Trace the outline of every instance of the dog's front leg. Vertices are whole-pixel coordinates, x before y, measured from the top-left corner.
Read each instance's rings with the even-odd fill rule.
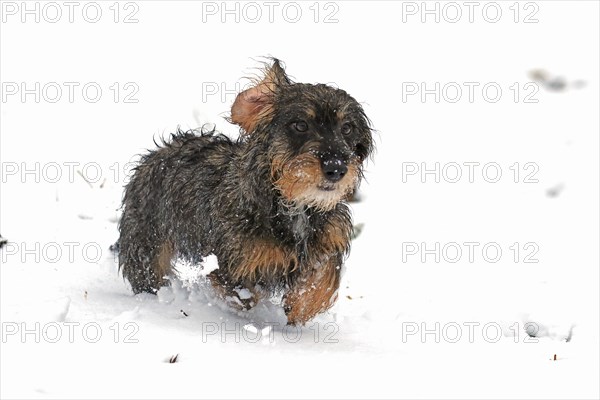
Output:
[[[287,317],[289,325],[303,325],[316,315],[329,309],[334,303],[337,297],[337,291],[340,281],[341,263],[342,256],[334,256],[325,262],[315,266],[310,266],[306,268],[288,290],[284,297],[284,307]]]

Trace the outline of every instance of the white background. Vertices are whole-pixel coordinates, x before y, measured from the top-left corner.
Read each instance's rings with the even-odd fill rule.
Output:
[[[2,330],[1,397],[142,397],[171,398],[224,397],[476,397],[598,398],[599,204],[599,5],[595,1],[478,2],[471,17],[466,3],[428,2],[425,7],[439,14],[423,14],[422,2],[275,2],[271,17],[266,3],[226,3],[233,14],[223,14],[223,2],[175,1],[97,2],[102,14],[95,24],[95,5],[78,1],[71,21],[65,3],[26,2],[33,14],[23,14],[23,3],[3,1],[0,33],[1,127],[1,234],[10,241],[1,252],[0,285]],[[365,225],[352,247],[336,306],[302,330],[299,342],[293,344],[279,324],[257,343],[249,343],[241,325],[284,321],[280,308],[267,303],[242,316],[214,305],[197,281],[198,266],[181,266],[183,281],[155,296],[132,296],[107,248],[119,237],[116,224],[126,166],[164,134],[209,123],[233,137],[238,130],[223,119],[235,97],[231,92],[247,83],[265,55],[281,58],[295,81],[330,83],[344,89],[362,103],[376,130],[377,152],[368,166],[360,203],[353,205],[355,222]],[[471,263],[466,252],[453,264],[444,255],[406,254],[407,244],[443,245],[479,242]],[[566,90],[554,91],[541,86],[528,103],[525,87],[534,68],[566,79]],[[463,176],[456,184],[430,175],[402,175],[412,165],[431,167],[461,164]],[[407,95],[406,89],[424,84],[431,90],[437,84],[463,87],[462,97],[453,104],[454,94]],[[497,163],[503,175],[497,183],[489,183],[481,171],[485,163]],[[486,261],[480,249],[489,242],[503,249],[498,262]],[[84,99],[81,88],[90,82],[103,90],[96,103]],[[95,344],[80,329],[90,322],[101,328],[102,338]],[[503,89],[497,102],[484,98],[481,88],[490,83]],[[537,165],[536,183],[524,183],[527,162]],[[524,244],[533,242],[537,263],[526,263]],[[126,323],[134,323],[136,343],[125,343]],[[131,104],[124,101],[128,82],[138,89]],[[470,183],[464,162],[480,163]],[[537,327],[537,338],[528,338],[523,329],[528,322]],[[33,89],[39,81],[39,103],[33,93],[22,97],[21,88]],[[464,81],[478,83],[471,103]],[[46,340],[56,326],[62,335],[56,344]],[[62,96],[53,104],[54,86],[63,87]],[[76,84],[72,103],[65,82]],[[521,250],[515,263],[512,247],[516,241]],[[336,344],[324,339],[333,327]],[[68,337],[68,323],[75,328],[72,344]],[[454,342],[456,326],[462,327],[462,336]],[[113,84],[121,88],[115,104]],[[515,184],[514,163],[521,172]],[[178,363],[165,362],[178,353]],[[122,21],[132,12],[133,24]],[[53,24],[57,8],[63,16]],[[476,327],[470,341],[468,325]],[[457,8],[463,15],[453,23]],[[521,89],[515,101],[514,85]]]

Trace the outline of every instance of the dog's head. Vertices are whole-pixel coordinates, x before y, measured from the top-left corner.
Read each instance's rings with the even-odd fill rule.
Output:
[[[267,149],[273,183],[286,203],[292,206],[313,207],[322,211],[330,210],[356,190],[361,178],[363,162],[370,156],[373,146],[370,122],[359,103],[344,91],[327,85],[295,83],[287,76],[279,61],[275,59],[264,71],[264,77],[253,86],[238,95],[231,109],[231,121],[239,125],[249,140],[256,140],[268,143]]]

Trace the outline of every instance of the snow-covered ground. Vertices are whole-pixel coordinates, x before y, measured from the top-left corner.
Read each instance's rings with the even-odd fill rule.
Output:
[[[464,398],[599,398],[599,338],[599,3],[590,1],[480,2],[471,10],[465,2],[425,4],[440,15],[424,14],[422,2],[226,3],[233,14],[224,13],[222,2],[156,1],[77,3],[70,23],[67,3],[27,2],[32,14],[23,14],[23,3],[3,1],[0,33],[1,127],[1,235],[9,241],[0,252],[1,339],[1,398],[203,398],[207,397]],[[153,137],[209,122],[233,137],[238,131],[222,118],[257,63],[252,56],[275,55],[286,62],[289,74],[301,82],[332,82],[361,101],[375,126],[378,149],[361,190],[361,201],[352,205],[355,223],[363,225],[347,262],[336,306],[301,329],[286,327],[282,308],[268,300],[244,315],[227,310],[205,290],[202,275],[215,266],[180,265],[181,278],[155,295],[132,295],[108,249],[117,237],[118,208],[130,161],[153,144]],[[439,165],[439,183],[434,173],[420,174]],[[533,72],[547,70],[546,84]],[[422,89],[434,90],[421,99]]]

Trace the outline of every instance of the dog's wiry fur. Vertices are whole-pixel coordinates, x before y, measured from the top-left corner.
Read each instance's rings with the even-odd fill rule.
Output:
[[[302,324],[334,304],[342,265],[348,252],[352,227],[351,218],[345,199],[352,194],[361,180],[363,163],[373,148],[370,123],[359,103],[344,91],[326,85],[294,83],[287,76],[278,60],[273,59],[272,64],[265,67],[264,77],[251,88],[239,94],[232,107],[230,120],[241,127],[240,138],[234,141],[214,132],[178,132],[153,151],[143,156],[124,194],[119,244],[119,265],[135,292],[155,292],[166,282],[176,257],[198,264],[211,253],[217,256],[220,267],[209,275],[209,279],[222,298],[234,299],[239,309],[249,309],[263,292],[283,291],[284,307],[290,324]],[[250,290],[251,298],[235,296],[242,287]]]

